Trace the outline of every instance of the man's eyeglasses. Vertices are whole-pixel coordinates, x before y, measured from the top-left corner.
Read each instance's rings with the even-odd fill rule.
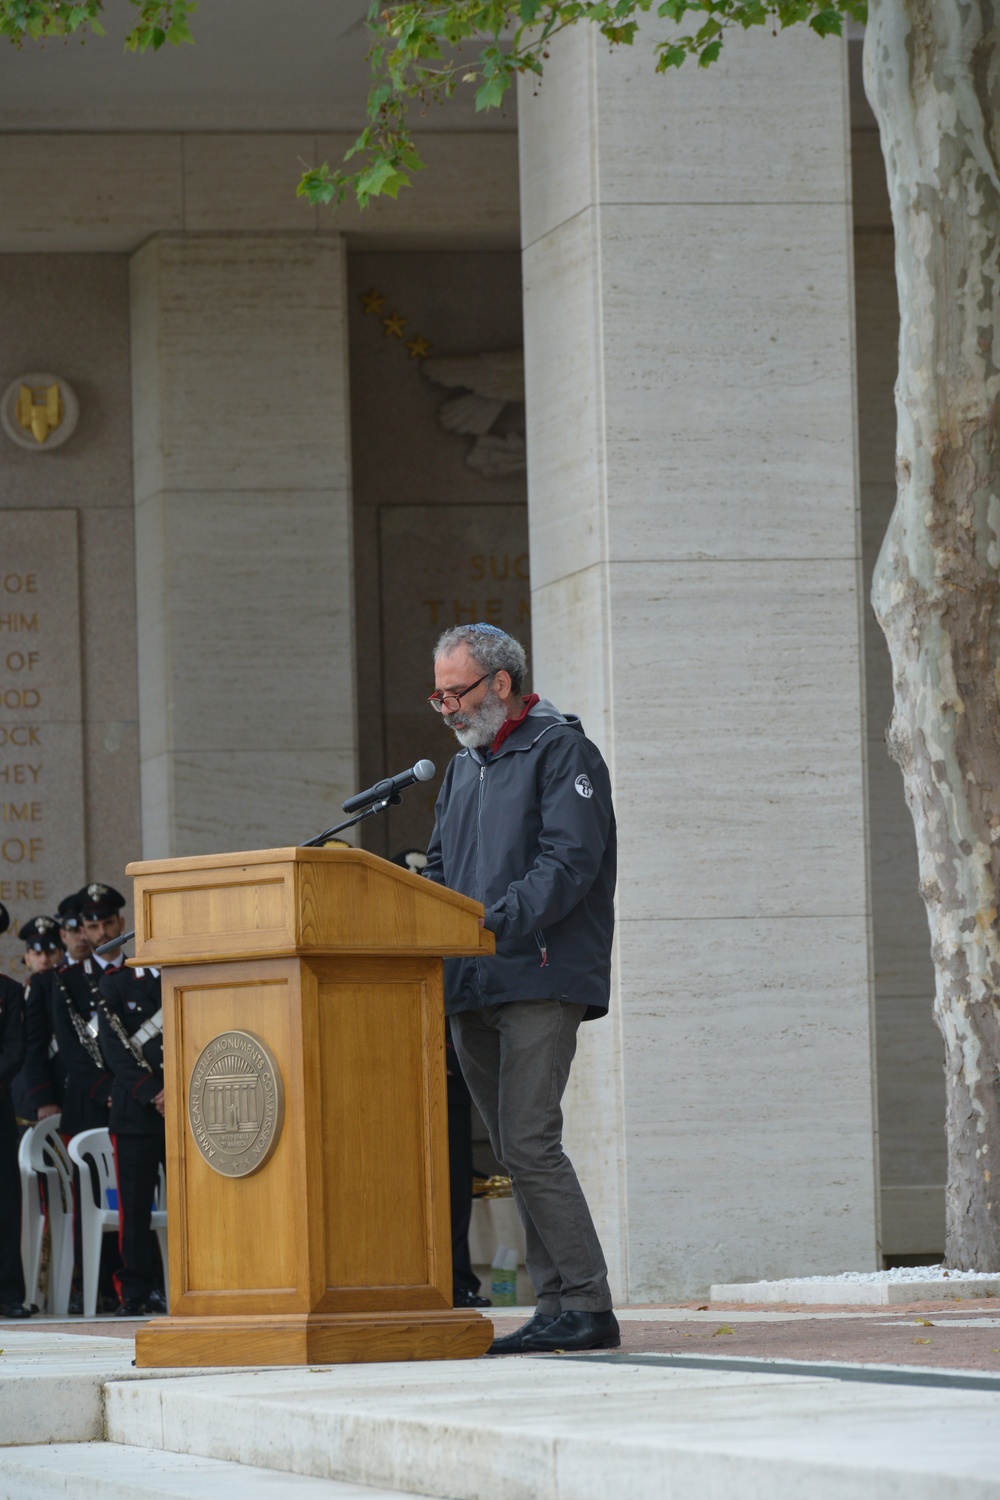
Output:
[[[436,691],[429,696],[428,701],[437,712],[453,712],[460,707],[461,699],[469,694],[484,681],[495,676],[496,672],[490,672],[485,674],[468,687],[458,692],[446,691]]]

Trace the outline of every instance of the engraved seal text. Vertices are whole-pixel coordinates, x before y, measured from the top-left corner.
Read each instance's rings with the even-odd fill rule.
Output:
[[[282,1080],[276,1059],[263,1041],[249,1032],[227,1031],[214,1038],[201,1052],[192,1071],[188,1093],[188,1123],[199,1152],[212,1169],[228,1177],[244,1177],[263,1167],[277,1146],[282,1126],[284,1104]]]

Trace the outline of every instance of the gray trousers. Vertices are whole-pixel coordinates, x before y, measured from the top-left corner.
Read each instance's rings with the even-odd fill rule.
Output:
[[[572,1165],[562,1148],[562,1101],[585,1007],[556,1001],[511,1002],[456,1014],[450,1018],[454,1046],[471,1095],[488,1129],[493,1152],[511,1175],[514,1198],[526,1237],[526,1267],[536,1292],[537,1312],[555,1316],[564,1310],[605,1311],[612,1307],[606,1264],[586,1200]]]

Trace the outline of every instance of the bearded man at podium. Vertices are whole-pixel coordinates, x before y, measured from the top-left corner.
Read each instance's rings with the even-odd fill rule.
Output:
[[[616,870],[616,827],[607,765],[574,714],[564,714],[536,694],[522,696],[527,661],[521,644],[493,624],[456,626],[443,634],[435,647],[435,691],[429,700],[463,747],[450,763],[438,799],[425,876],[484,904],[483,924],[496,938],[496,955],[445,959],[445,1005],[459,1062],[497,1157],[509,1172],[526,1240],[526,1266],[536,1293],[536,1313],[520,1330],[494,1342],[490,1354],[611,1348],[621,1344],[602,1250],[582,1189],[562,1145],[562,1101],[581,1023],[608,1013]]]

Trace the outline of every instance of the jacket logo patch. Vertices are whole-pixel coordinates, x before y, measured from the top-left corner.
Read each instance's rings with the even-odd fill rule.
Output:
[[[577,793],[583,798],[588,799],[592,797],[593,793],[593,788],[589,779],[585,774],[581,774],[575,779],[574,786]]]

